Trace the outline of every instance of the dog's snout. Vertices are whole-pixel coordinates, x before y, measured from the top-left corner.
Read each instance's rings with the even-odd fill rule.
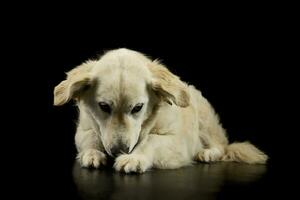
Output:
[[[110,149],[112,155],[115,157],[122,153],[127,153],[125,154],[129,153],[129,147],[127,147],[127,146],[123,144],[118,144],[120,145],[117,145],[112,148],[111,147],[111,151]]]

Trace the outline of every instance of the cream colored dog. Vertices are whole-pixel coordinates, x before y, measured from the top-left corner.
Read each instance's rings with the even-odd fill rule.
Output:
[[[78,125],[75,140],[78,151],[78,159],[82,166],[97,168],[106,162],[106,154],[116,158],[114,168],[119,171],[130,172],[144,172],[151,168],[173,169],[191,164],[195,161],[211,162],[218,161],[234,161],[252,164],[265,163],[268,156],[248,142],[228,144],[225,131],[220,124],[218,117],[209,103],[194,86],[188,85],[180,80],[177,76],[173,74],[164,66],[157,61],[152,61],[141,53],[126,49],[116,49],[108,52],[98,60],[88,61],[67,73],[67,78],[54,88],[54,105],[62,105],[75,98],[80,112]]]

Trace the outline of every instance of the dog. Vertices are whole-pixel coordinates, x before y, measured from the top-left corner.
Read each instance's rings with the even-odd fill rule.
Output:
[[[210,104],[195,87],[182,81],[162,64],[157,60],[152,60],[139,52],[123,48],[106,52],[100,59],[88,61],[68,72],[66,79],[54,88],[54,106],[60,106],[74,99],[79,109],[79,120],[75,137],[75,142],[78,152],[77,158],[83,167],[99,168],[107,163],[107,155],[115,158],[114,167],[117,171],[142,173],[152,168],[167,169],[174,169],[193,164],[197,161],[204,162],[229,161],[241,162],[251,164],[263,164],[267,162],[268,156],[249,142],[235,143],[229,144],[225,131],[220,124],[218,116]]]

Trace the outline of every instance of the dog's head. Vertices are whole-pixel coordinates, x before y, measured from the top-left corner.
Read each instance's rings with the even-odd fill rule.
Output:
[[[87,111],[100,131],[100,136],[103,145],[108,154],[114,156],[120,153],[130,153],[134,148],[138,142],[141,132],[154,116],[158,107],[163,101],[169,104],[173,103],[181,107],[185,107],[189,105],[189,97],[185,83],[181,82],[179,78],[173,74],[166,68],[157,61],[152,61],[143,55],[137,52],[125,49],[119,49],[106,53],[99,61],[90,61],[72,70],[68,74],[67,79],[61,82],[54,90],[54,105],[63,105],[73,98],[77,100]]]

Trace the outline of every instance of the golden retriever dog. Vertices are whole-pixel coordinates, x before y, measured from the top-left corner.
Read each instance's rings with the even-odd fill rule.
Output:
[[[122,48],[105,53],[99,60],[90,60],[68,72],[65,80],[54,88],[54,105],[60,106],[74,98],[79,109],[79,120],[75,137],[75,141],[78,152],[77,158],[83,167],[91,167],[98,168],[106,163],[106,156],[115,157],[114,167],[117,171],[142,173],[152,168],[173,169],[192,164],[196,161],[208,162],[225,161],[233,161],[251,164],[264,164],[269,157],[249,142],[229,144],[225,131],[220,124],[218,116],[210,104],[195,87],[182,81],[157,60],[152,60],[138,52]]]

